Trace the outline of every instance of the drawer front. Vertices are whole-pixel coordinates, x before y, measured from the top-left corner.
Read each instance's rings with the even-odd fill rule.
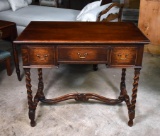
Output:
[[[113,66],[125,66],[125,65],[129,66],[134,65],[136,64],[138,49],[137,47],[115,47],[111,49],[110,61],[110,65]]]
[[[55,59],[55,51],[54,47],[37,46],[31,47],[33,46],[27,46],[27,48],[25,47],[23,48],[22,46],[22,53],[23,63],[24,67],[26,65],[43,65],[41,66],[46,65],[54,65]]]
[[[87,46],[83,47],[81,46],[77,47],[73,46],[69,46],[63,47],[65,46],[59,46],[58,49],[58,62],[65,63],[65,62],[68,63],[88,63],[86,64],[91,63],[106,63],[107,61],[107,56],[108,52],[107,47],[93,47],[95,46],[91,47],[92,46],[85,47]]]

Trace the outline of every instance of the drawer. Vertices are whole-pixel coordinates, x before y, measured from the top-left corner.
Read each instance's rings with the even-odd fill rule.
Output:
[[[54,65],[55,59],[55,51],[54,47],[48,47],[50,46],[44,47],[46,46],[37,46],[31,47],[33,46],[28,46],[26,47],[22,47],[22,51],[23,65]]]
[[[79,63],[84,64],[82,63],[87,64],[85,63],[89,64],[90,62],[90,64],[97,63],[107,63],[107,56],[108,52],[107,47],[103,47],[99,46],[100,47],[92,46],[77,46],[79,47],[71,46],[59,46],[58,49],[58,62],[65,63],[65,62],[68,63]]]
[[[110,60],[110,65],[113,66],[123,66],[128,65],[126,66],[131,65],[129,66],[134,65],[136,64],[138,49],[137,47],[115,47],[111,49]]]

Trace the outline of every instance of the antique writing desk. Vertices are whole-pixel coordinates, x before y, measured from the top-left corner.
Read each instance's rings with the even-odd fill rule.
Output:
[[[22,48],[23,69],[24,67],[26,78],[26,84],[28,97],[29,113],[29,117],[31,121],[31,126],[35,126],[35,112],[38,102],[40,101],[44,103],[53,104],[66,100],[70,99],[74,99],[77,101],[88,101],[89,99],[93,99],[101,101],[107,104],[118,104],[125,101],[128,109],[129,116],[129,120],[128,125],[131,126],[133,125],[133,120],[135,116],[135,107],[137,94],[137,90],[140,71],[142,64],[143,52],[144,44],[150,42],[140,31],[134,24],[130,23],[119,22],[113,23],[91,22],[36,22],[31,22],[23,32],[14,43],[22,45],[21,50]],[[119,98],[115,99],[110,99],[96,94],[90,93],[75,93],[67,94],[63,96],[57,98],[51,99],[46,99],[43,92],[43,87],[42,68],[51,68],[62,63],[69,64],[107,64],[108,67],[117,67],[122,68],[122,75],[120,85],[120,94]],[[128,95],[125,85],[125,73],[127,67],[133,67],[135,71],[131,100]],[[31,87],[30,68],[38,68],[39,81],[38,86],[38,90],[36,94],[33,99]]]

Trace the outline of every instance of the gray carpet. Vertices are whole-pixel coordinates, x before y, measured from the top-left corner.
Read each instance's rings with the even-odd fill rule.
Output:
[[[41,104],[38,105],[36,113],[36,120],[37,124],[36,127],[30,127],[28,116],[28,109],[24,74],[21,59],[20,62],[20,66],[22,78],[21,83],[17,79],[15,68],[11,77],[7,76],[5,69],[0,69],[0,136],[72,136],[147,136],[158,136],[160,133],[160,71],[160,56],[155,56],[144,53],[144,59],[143,68],[141,71],[136,109],[136,116],[133,127],[128,127],[127,123],[128,121],[128,114],[125,102],[119,105],[111,106],[93,101],[86,103],[79,103],[72,100],[62,102],[52,106]],[[91,65],[60,65],[60,68],[46,69],[43,71],[44,85],[44,92],[47,98],[53,98],[67,93],[78,92],[93,92],[107,97],[116,98],[119,96],[119,86],[121,71],[121,69],[114,69],[106,68],[105,65],[99,65],[99,69],[97,72],[93,71]],[[128,69],[127,74],[126,81],[128,93],[131,94],[133,79],[133,69]],[[32,78],[32,89],[35,94],[37,88],[37,69],[31,70]]]

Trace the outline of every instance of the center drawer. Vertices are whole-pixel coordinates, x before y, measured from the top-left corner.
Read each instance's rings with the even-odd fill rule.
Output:
[[[103,63],[107,63],[107,56],[108,52],[107,47],[101,46],[103,47],[99,46],[97,47],[95,46],[58,46],[58,62],[61,63],[76,63],[74,64],[79,63],[84,64],[88,63],[87,64],[91,63],[89,64]]]

